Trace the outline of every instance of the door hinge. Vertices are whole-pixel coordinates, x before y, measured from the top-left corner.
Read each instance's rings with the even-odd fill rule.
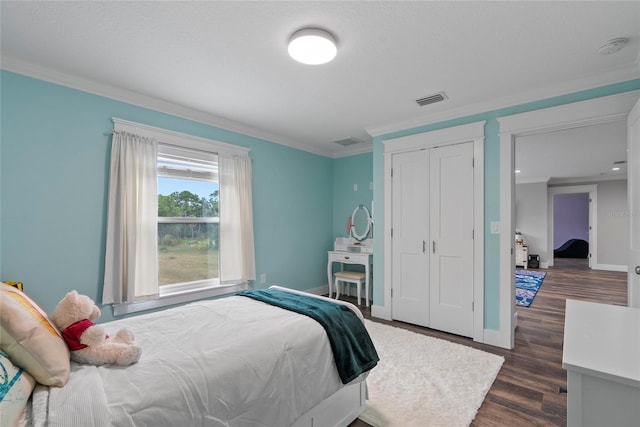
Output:
[[[391,168],[390,175],[391,173],[391,177],[393,177],[393,168]]]
[[[390,292],[391,290],[391,296],[393,299],[393,288],[391,288]]]
[[[475,158],[472,158],[472,168],[476,167],[475,166]]]
[[[391,228],[390,231],[390,237],[393,238],[393,228]]]
[[[473,313],[474,311],[474,307],[475,309],[474,305],[474,301],[472,301],[471,310]]]

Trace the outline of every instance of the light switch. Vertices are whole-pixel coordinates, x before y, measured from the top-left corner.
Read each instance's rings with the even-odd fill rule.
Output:
[[[353,185],[353,191],[356,192],[358,191],[358,185],[357,183]]]
[[[491,234],[500,234],[500,222],[498,221],[492,221],[491,224]]]

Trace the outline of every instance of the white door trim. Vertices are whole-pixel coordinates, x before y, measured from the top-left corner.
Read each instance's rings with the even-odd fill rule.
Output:
[[[514,347],[515,309],[515,287],[513,246],[514,224],[513,206],[514,196],[514,145],[516,137],[558,130],[568,129],[622,120],[626,120],[628,114],[640,96],[640,91],[632,91],[614,95],[503,117],[497,119],[500,125],[500,228],[501,232],[499,250],[499,311],[500,319],[496,345],[509,349]]]
[[[485,342],[484,329],[484,131],[485,121],[481,121],[464,125],[410,135],[383,141],[384,149],[384,225],[383,248],[384,306],[376,308],[376,314],[388,320],[392,319],[391,304],[391,285],[392,281],[391,266],[391,220],[392,216],[391,195],[391,178],[392,154],[425,148],[469,142],[474,142],[474,259],[473,263],[474,273],[474,341]]]
[[[629,220],[629,231],[630,237],[628,267],[627,273],[628,292],[627,296],[628,306],[640,308],[640,279],[637,275],[636,269],[640,264],[640,222],[638,205],[640,207],[640,189],[638,185],[640,174],[640,100],[634,106],[627,119],[627,139],[628,161],[627,172],[628,176],[627,189]]]

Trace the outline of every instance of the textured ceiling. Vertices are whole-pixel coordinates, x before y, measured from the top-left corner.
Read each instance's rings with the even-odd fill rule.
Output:
[[[98,2],[2,2],[1,25],[2,67],[249,134],[331,157],[370,150],[371,134],[386,132],[640,77],[638,58],[640,42],[640,2],[539,2],[315,1]],[[333,62],[319,66],[299,65],[287,56],[286,45],[290,34],[304,26],[320,26],[332,32],[338,40],[338,55]],[[628,37],[631,41],[621,52],[606,56],[596,54],[603,42],[616,37]],[[414,100],[443,90],[449,99],[420,108]],[[333,141],[354,137],[367,142],[343,148]]]

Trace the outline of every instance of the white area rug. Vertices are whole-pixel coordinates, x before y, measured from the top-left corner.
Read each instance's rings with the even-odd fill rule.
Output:
[[[386,427],[469,426],[497,375],[504,361],[503,357],[454,343],[366,320],[366,325],[381,360],[367,378],[369,398],[366,408],[360,419],[376,427]]]

